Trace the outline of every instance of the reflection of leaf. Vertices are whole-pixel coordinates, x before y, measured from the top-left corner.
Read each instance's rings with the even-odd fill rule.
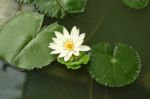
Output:
[[[91,63],[89,69],[89,71],[91,75],[94,79],[101,84],[106,85],[104,86],[114,87],[118,87],[130,84],[132,82],[138,77],[141,67],[141,65],[138,53],[132,48],[124,44],[117,44],[114,49],[114,53],[111,49],[110,46],[106,43],[101,43],[94,46],[93,46],[92,50],[92,54]]]
[[[131,8],[138,9],[145,8],[148,4],[148,0],[123,0],[124,4]]]
[[[50,62],[54,60],[54,57],[48,53],[50,53],[50,50],[48,49],[48,45],[51,40],[51,38],[53,35],[55,30],[60,31],[62,28],[63,27],[57,24],[53,24],[47,27],[46,27],[40,31],[41,26],[43,21],[43,15],[42,15],[35,13],[24,13],[17,16],[11,20],[6,24],[5,24],[0,33],[0,57],[10,63],[20,68],[26,69],[41,68],[41,67],[49,64]]]

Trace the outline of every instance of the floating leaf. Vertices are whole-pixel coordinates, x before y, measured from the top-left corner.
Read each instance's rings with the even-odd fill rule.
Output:
[[[48,45],[50,41],[51,43],[51,38],[53,35],[55,30],[60,31],[62,28],[63,27],[55,23],[46,27],[40,31],[41,26],[43,21],[43,15],[31,12],[29,13],[24,13],[17,16],[12,19],[6,24],[3,27],[0,32],[0,57],[4,60],[13,65],[20,68],[27,69],[40,68],[46,65],[47,65],[54,60],[54,56],[50,55],[50,50],[48,49]]]
[[[35,0],[35,5],[37,5],[39,10],[42,12],[47,13],[49,16],[58,18],[62,18],[68,13],[79,13],[84,11],[84,8],[86,4],[87,0]]]
[[[114,51],[112,51],[109,45],[110,44],[104,43],[99,43],[101,44],[94,45],[92,49],[92,51],[91,62],[89,67],[89,71],[92,77],[93,78],[98,82],[106,86],[113,87],[119,87],[127,85],[133,82],[139,75],[141,68],[141,64],[139,56],[137,52],[132,48],[127,45],[123,44],[120,43],[115,46]]]
[[[80,55],[78,56],[73,56],[69,61],[65,62],[63,58],[57,58],[57,61],[62,64],[66,65],[67,68],[72,69],[77,69],[81,68],[82,63],[83,64],[87,64],[89,62],[90,58],[90,56],[88,54],[80,52]]]
[[[123,0],[124,4],[131,8],[137,9],[141,9],[146,7],[148,4],[148,0]]]

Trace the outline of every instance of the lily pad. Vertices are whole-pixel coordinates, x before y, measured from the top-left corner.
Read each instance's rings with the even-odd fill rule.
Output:
[[[61,18],[62,18],[68,13],[79,13],[84,11],[84,8],[86,4],[87,0],[35,0],[35,4],[38,8],[40,12],[44,12],[45,13],[52,17]]]
[[[6,24],[3,26],[0,32],[0,58],[13,65],[19,68],[26,69],[40,68],[47,65],[51,63],[55,58],[54,56],[50,55],[50,50],[48,49],[48,45],[50,41],[51,43],[51,38],[53,37],[54,33],[53,33],[55,30],[60,31],[62,30],[62,26],[61,26],[56,23],[53,24],[43,28],[44,29],[40,30],[43,20],[43,18],[44,16],[37,13],[31,12],[27,13],[23,13],[18,15],[12,19]]]
[[[129,7],[132,8],[136,9],[140,9],[145,8],[148,4],[148,0],[123,0],[124,4]]]
[[[92,51],[91,62],[89,67],[89,71],[92,77],[93,78],[99,83],[106,86],[113,87],[119,87],[127,85],[131,83],[136,80],[139,75],[141,68],[141,62],[138,54],[136,50],[135,50],[131,47],[125,44],[119,43],[115,46],[114,51],[113,51],[108,43],[100,43],[93,46]]]

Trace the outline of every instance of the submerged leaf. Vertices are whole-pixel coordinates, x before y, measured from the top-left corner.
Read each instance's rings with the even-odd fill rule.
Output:
[[[137,52],[132,48],[127,45],[119,43],[115,47],[113,52],[109,45],[110,44],[104,43],[99,43],[101,44],[94,45],[92,49],[92,53],[90,66],[89,67],[89,71],[92,77],[93,78],[98,82],[106,86],[113,87],[119,87],[127,85],[133,82],[139,75],[141,68],[141,64],[139,56]]]
[[[148,4],[148,0],[123,0],[124,4],[129,7],[132,8],[136,9],[140,9],[145,8]]]
[[[40,68],[46,65],[47,65],[54,60],[55,57],[51,55],[50,54],[50,50],[48,49],[48,45],[52,38],[55,30],[60,31],[62,30],[62,26],[59,25],[55,23],[46,27],[40,31],[41,26],[43,21],[43,17],[45,16],[32,12],[28,13],[24,13],[17,16],[12,19],[6,24],[3,27],[0,32],[0,58],[1,58],[11,64],[19,68],[26,69]]]
[[[78,56],[72,56],[72,57],[69,61],[65,62],[63,58],[57,58],[57,61],[62,64],[67,65],[65,66],[69,69],[77,69],[81,68],[82,63],[83,64],[87,64],[88,63],[90,59],[90,55],[89,55],[85,53],[80,52],[80,55]]]

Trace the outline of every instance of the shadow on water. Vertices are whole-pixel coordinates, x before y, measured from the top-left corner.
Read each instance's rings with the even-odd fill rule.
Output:
[[[87,39],[86,43],[90,45],[103,41],[107,41],[111,43],[119,42],[123,42],[128,44],[132,46],[138,50],[140,54],[142,61],[143,65],[141,75],[138,80],[137,80],[132,84],[128,86],[121,88],[109,88],[99,85],[95,81],[91,80],[85,68],[75,71],[71,70],[67,70],[64,66],[54,62],[49,66],[40,70],[36,70],[28,72],[26,71],[21,71],[14,68],[0,61],[0,99],[135,99],[150,99],[150,72],[149,61],[150,57],[149,53],[150,47],[149,41],[150,43],[150,28],[149,30],[150,22],[149,18],[150,16],[150,6],[144,9],[140,10],[135,10],[127,8],[120,0],[88,0],[88,3],[86,7],[85,13],[72,15],[69,15],[65,18],[61,20],[58,20],[59,23],[64,25],[70,29],[75,25],[81,29],[81,32],[87,33]],[[51,23],[56,21],[56,19],[52,19],[48,17],[44,21],[44,25],[47,25]]]

